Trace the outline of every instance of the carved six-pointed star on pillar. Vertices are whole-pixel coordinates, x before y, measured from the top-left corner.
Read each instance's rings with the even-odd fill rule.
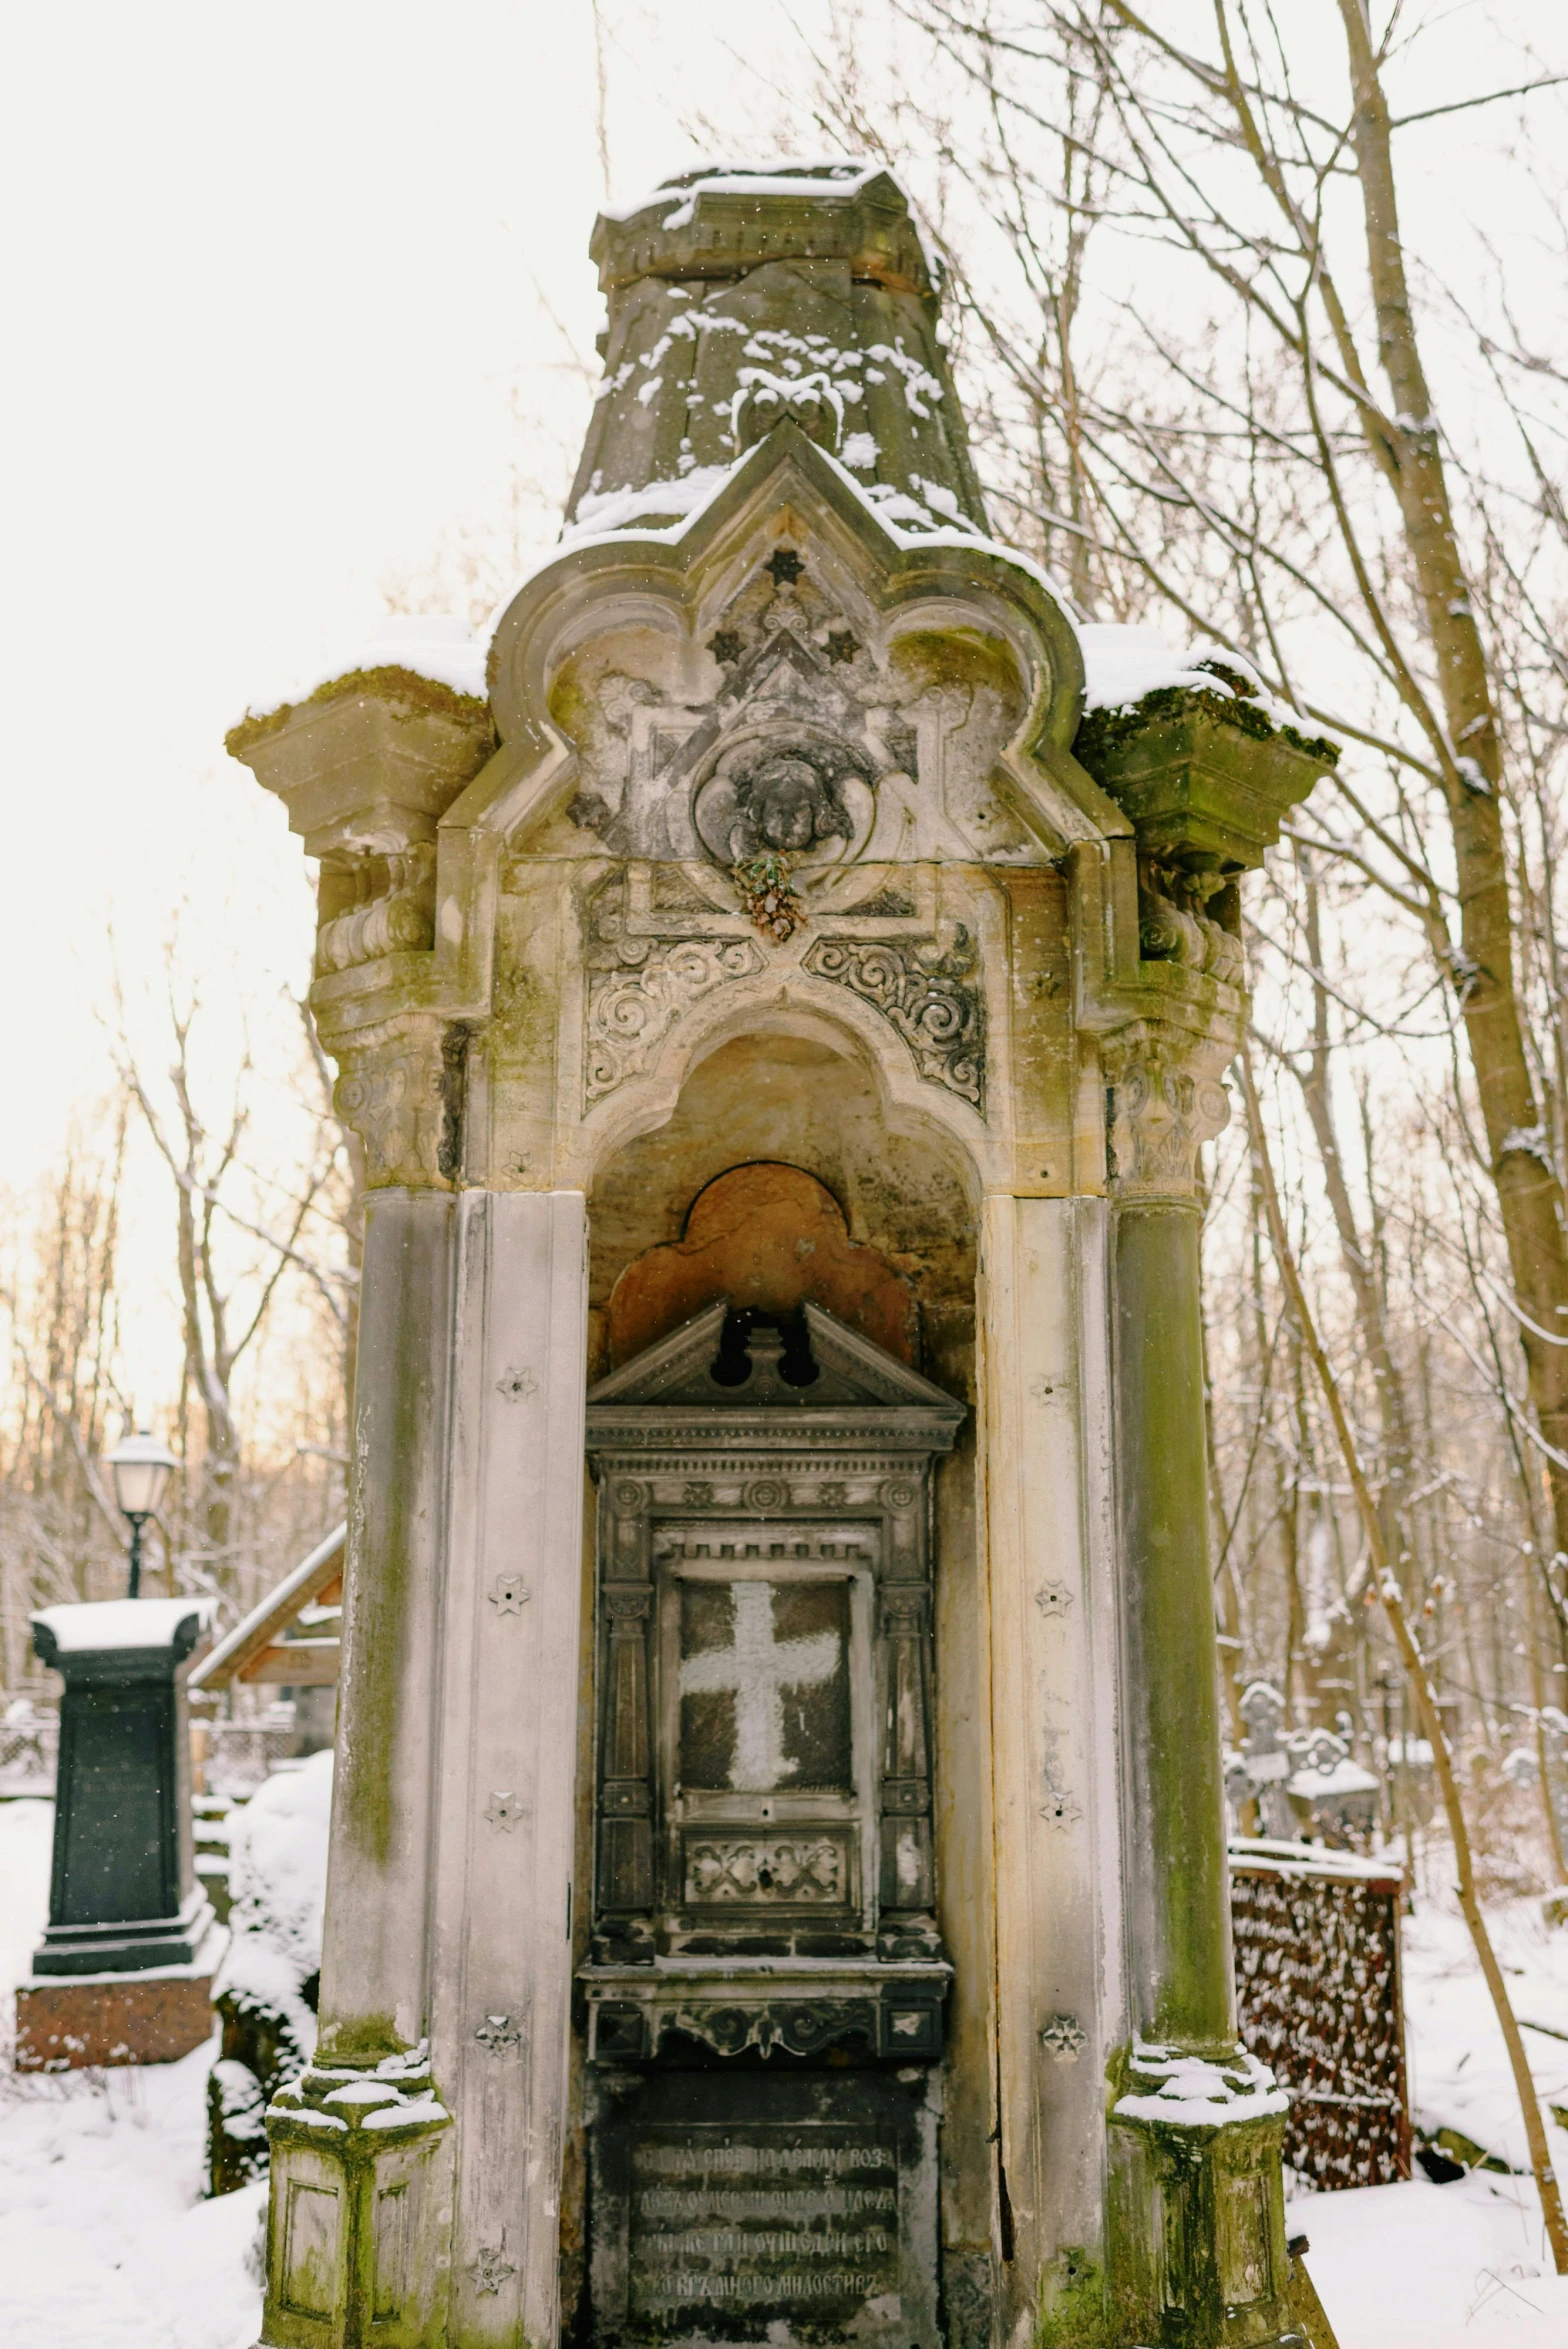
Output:
[[[505,2260],[501,2247],[484,2246],[468,2265],[467,2272],[479,2295],[496,2295],[505,2281],[516,2272],[514,2265]]]

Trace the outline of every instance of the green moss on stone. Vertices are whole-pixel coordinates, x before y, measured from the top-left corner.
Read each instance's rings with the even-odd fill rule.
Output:
[[[1034,2333],[1034,2349],[1122,2349],[1138,2337],[1137,2312],[1117,2307],[1118,2295],[1113,2292],[1098,2262],[1085,2248],[1069,2247],[1058,2254],[1047,2274]]]
[[[1099,765],[1152,727],[1200,715],[1261,742],[1278,737],[1304,755],[1327,767],[1338,765],[1339,747],[1326,737],[1309,737],[1288,722],[1278,728],[1255,700],[1204,689],[1175,686],[1153,690],[1134,705],[1093,711],[1085,718],[1074,744],[1074,755],[1093,773]]]
[[[365,2063],[411,2053],[408,2043],[397,2030],[394,2019],[390,2013],[365,2013],[336,2019],[322,2030],[315,2061],[321,2065]]]
[[[894,668],[924,687],[954,686],[971,689],[978,685],[991,685],[1002,698],[1005,707],[1021,708],[1024,690],[1015,658],[1004,644],[974,628],[954,628],[943,631],[912,631],[896,639],[889,655]]]
[[[491,715],[487,702],[400,666],[390,665],[350,671],[323,684],[298,704],[286,702],[266,713],[250,713],[225,735],[225,748],[236,759],[260,741],[282,730],[299,711],[350,695],[365,693],[402,705],[395,714],[402,716],[440,716],[467,727],[490,729]]]

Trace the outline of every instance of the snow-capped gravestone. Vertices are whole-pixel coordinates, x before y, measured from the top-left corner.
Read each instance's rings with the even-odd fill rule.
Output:
[[[336,1780],[316,2056],[275,2106],[266,2343],[287,2348],[757,2340],[986,2349],[1049,2316],[1060,2338],[1263,2344],[1291,2337],[1278,2153],[1283,2103],[1235,2039],[1206,1523],[1196,1166],[1246,1014],[1236,887],[1331,756],[1235,662],[1179,662],[1096,631],[1088,649],[1053,583],[988,534],[940,335],[937,283],[900,191],[879,169],[849,165],[695,174],[597,226],[607,369],[561,545],[502,613],[480,696],[454,653],[361,664],[230,736],[321,864],[314,1014],[369,1174]],[[593,1471],[595,1569],[584,1576],[584,1460]]]
[[[210,1631],[213,1602],[185,1597],[56,1605],[32,1617],[36,1652],[63,1677],[49,1925],[17,1998],[17,2063],[19,2070],[167,2061],[189,2053],[211,2034],[211,1982],[226,1939],[193,1873],[186,1679]]]

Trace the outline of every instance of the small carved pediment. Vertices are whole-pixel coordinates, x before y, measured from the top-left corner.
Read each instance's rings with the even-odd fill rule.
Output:
[[[780,1330],[756,1324],[745,1332],[740,1346],[725,1343],[731,1304],[722,1298],[589,1389],[589,1412],[602,1405],[701,1406],[744,1410],[779,1407],[914,1407],[947,1415],[956,1428],[965,1411],[953,1398],[821,1308],[807,1302],[801,1308],[810,1361],[803,1365],[798,1345],[792,1355]],[[806,1383],[799,1383],[802,1366],[815,1371]]]

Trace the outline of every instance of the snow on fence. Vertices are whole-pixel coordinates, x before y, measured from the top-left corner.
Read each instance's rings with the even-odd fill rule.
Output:
[[[1235,1838],[1229,1852],[1239,2021],[1242,2040],[1293,2093],[1283,2144],[1286,2163],[1322,2191],[1388,2183],[1410,2176],[1410,2132],[1400,1980],[1399,1921],[1404,1880],[1397,1868],[1339,1851],[1269,1839]]]

